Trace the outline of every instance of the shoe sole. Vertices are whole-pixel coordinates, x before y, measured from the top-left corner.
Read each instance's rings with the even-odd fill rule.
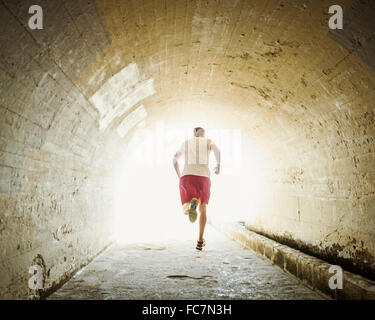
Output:
[[[206,243],[205,240],[201,246],[197,245],[196,248],[196,250],[202,251],[203,247],[205,247]]]
[[[192,198],[194,199],[191,199],[190,204],[189,212],[188,214],[190,222],[193,223],[196,221],[197,217],[197,211],[196,209],[198,205],[198,200],[196,198]]]

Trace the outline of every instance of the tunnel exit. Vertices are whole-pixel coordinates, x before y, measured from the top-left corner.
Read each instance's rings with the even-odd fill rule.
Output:
[[[212,173],[211,177],[212,185],[212,193],[208,210],[209,220],[220,222],[233,222],[245,220],[246,215],[260,215],[267,205],[267,179],[265,165],[259,152],[249,137],[244,137],[240,129],[231,126],[226,122],[211,123],[201,118],[196,123],[182,122],[167,122],[160,120],[148,127],[142,122],[135,132],[127,147],[123,149],[124,155],[118,166],[116,177],[116,212],[115,227],[116,239],[121,242],[128,241],[166,240],[187,237],[195,240],[198,230],[197,226],[187,223],[187,217],[183,215],[179,191],[179,182],[172,165],[172,157],[185,140],[193,136],[193,128],[198,125],[204,126],[208,137],[214,141],[220,148],[222,156],[221,174],[217,176]],[[211,170],[215,165],[215,160],[212,153],[209,164]],[[182,168],[185,163],[181,162]]]

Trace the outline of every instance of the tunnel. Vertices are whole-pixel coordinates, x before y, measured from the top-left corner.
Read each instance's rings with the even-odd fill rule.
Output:
[[[105,254],[110,261],[125,261],[131,270],[133,258],[141,266],[154,263],[161,268],[177,255],[176,240],[162,247],[157,242],[184,236],[191,242],[182,249],[193,256],[197,230],[181,214],[177,180],[172,165],[172,157],[184,137],[190,135],[194,126],[203,126],[222,149],[223,168],[221,174],[212,178],[212,204],[208,206],[209,228],[206,253],[216,262],[237,243],[221,238],[225,233],[245,246],[236,248],[245,256],[254,251],[278,266],[263,265],[264,277],[278,268],[300,279],[309,287],[334,298],[347,297],[375,299],[375,45],[374,2],[369,0],[338,0],[343,12],[344,29],[329,28],[330,6],[337,4],[328,0],[102,0],[1,0],[0,99],[0,202],[0,299],[45,299],[84,270]],[[330,294],[328,266],[341,266],[344,271],[344,290]],[[191,275],[186,269],[182,275],[177,268],[166,281],[204,281],[205,274]],[[29,287],[34,265],[42,273],[42,287]],[[250,284],[255,273],[241,271],[240,280]],[[130,254],[143,239],[149,241],[136,257]],[[224,264],[237,269],[229,253]],[[147,254],[165,254],[155,263]],[[42,13],[42,29],[36,24],[38,13]],[[135,297],[148,298],[147,290]],[[36,4],[43,11],[29,10]],[[254,263],[250,256],[244,268]],[[319,289],[319,283],[326,283],[327,289]],[[115,244],[122,241],[121,251]]]

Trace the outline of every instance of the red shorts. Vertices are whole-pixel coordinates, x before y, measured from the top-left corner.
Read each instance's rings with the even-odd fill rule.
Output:
[[[179,188],[180,188],[181,203],[183,204],[189,202],[193,197],[197,198],[200,203],[208,204],[210,196],[210,187],[211,185],[210,178],[202,176],[190,175],[185,175],[180,178]]]

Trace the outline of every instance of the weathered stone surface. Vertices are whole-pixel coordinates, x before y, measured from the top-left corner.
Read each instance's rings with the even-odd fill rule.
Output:
[[[255,251],[260,255],[266,258],[286,272],[292,275],[309,287],[326,297],[330,297],[334,299],[357,299],[362,300],[375,298],[375,282],[349,272],[343,270],[343,289],[331,289],[329,285],[329,279],[334,275],[328,271],[332,265],[320,259],[310,256],[284,245],[278,243],[246,229],[242,226],[238,224],[224,225],[214,224],[225,232],[245,247]],[[260,244],[265,247],[265,253],[263,254],[257,250]]]
[[[77,274],[61,288],[52,294],[48,299],[197,299],[281,299],[320,300],[324,298],[308,288],[300,284],[294,279],[266,261],[257,256],[209,226],[206,233],[207,245],[203,252],[196,251],[192,240],[178,239],[174,241],[155,243],[135,243],[114,245],[96,258],[85,268]]]

